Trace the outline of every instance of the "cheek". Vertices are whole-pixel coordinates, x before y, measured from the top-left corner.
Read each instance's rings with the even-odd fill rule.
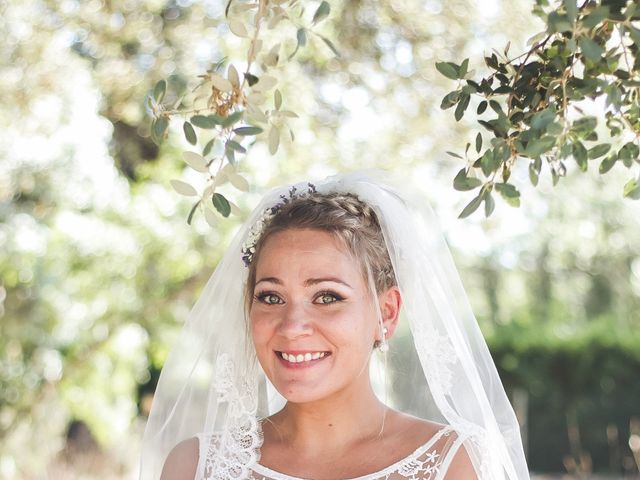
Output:
[[[252,340],[257,350],[261,349],[271,336],[270,331],[273,329],[268,325],[271,323],[260,318],[255,315],[250,315],[249,320],[249,326]]]

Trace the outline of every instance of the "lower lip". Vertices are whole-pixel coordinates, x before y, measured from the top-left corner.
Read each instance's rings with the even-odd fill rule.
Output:
[[[316,365],[320,362],[328,358],[331,355],[325,353],[325,356],[314,360],[300,362],[292,363],[284,359],[278,354],[276,352],[276,356],[285,367],[293,369],[302,369],[309,368]]]

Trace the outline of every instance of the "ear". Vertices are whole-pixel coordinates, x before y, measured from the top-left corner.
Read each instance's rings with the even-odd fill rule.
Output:
[[[378,295],[380,309],[383,325],[387,330],[386,339],[391,338],[396,328],[398,322],[402,299],[400,291],[396,285],[388,289],[384,292]],[[376,338],[377,340],[381,340],[379,336],[383,333],[378,331]]]

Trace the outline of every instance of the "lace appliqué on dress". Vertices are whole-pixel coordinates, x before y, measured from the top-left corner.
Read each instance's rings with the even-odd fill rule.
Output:
[[[414,480],[435,480],[436,476],[440,470],[440,465],[445,457],[439,453],[434,449],[429,451],[415,459],[408,459],[400,465],[396,472],[393,472],[383,478],[387,480],[399,478]]]
[[[256,387],[245,380],[238,382],[237,374],[234,364],[227,354],[221,354],[216,363],[215,379],[212,385],[216,392],[219,407],[226,402],[227,414],[227,421],[221,433],[201,437],[200,455],[205,457],[200,459],[200,468],[196,475],[196,480],[241,480],[251,478],[252,466],[256,464],[260,456],[260,448],[262,444],[262,434],[260,425],[256,417],[257,407],[257,396]]]

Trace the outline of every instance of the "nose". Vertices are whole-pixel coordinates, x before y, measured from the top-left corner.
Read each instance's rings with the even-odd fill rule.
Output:
[[[313,333],[313,329],[311,320],[303,305],[299,302],[294,302],[290,301],[283,308],[281,321],[278,327],[278,333],[288,339],[293,339],[304,336],[307,336]]]

